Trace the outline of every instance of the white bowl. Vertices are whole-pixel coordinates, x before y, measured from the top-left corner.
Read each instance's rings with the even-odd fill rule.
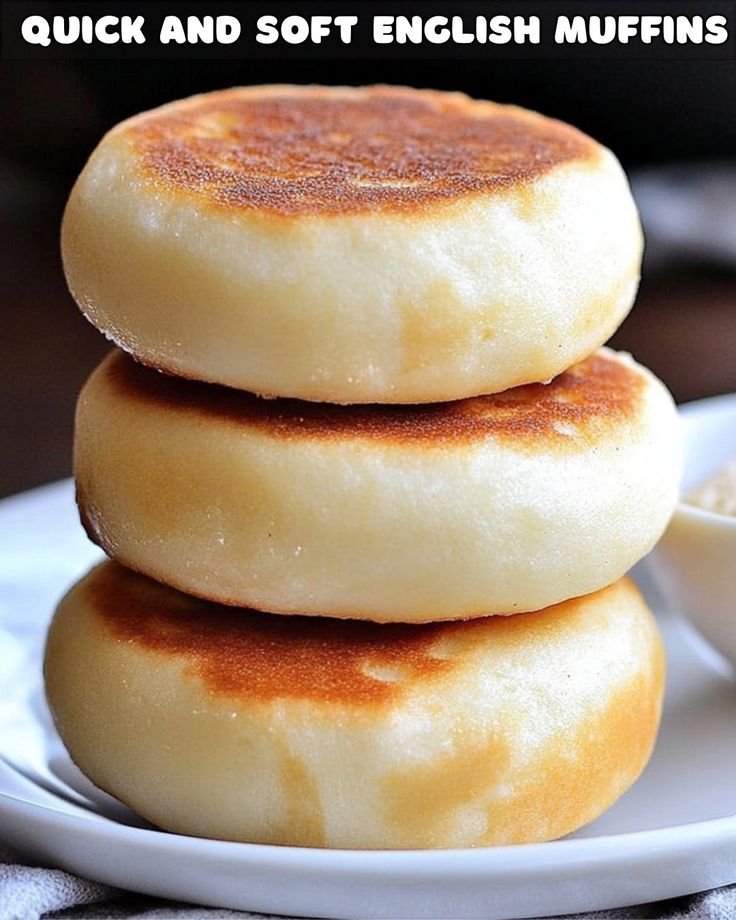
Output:
[[[707,640],[732,662],[736,662],[736,518],[698,508],[680,500],[667,530],[650,559],[653,573],[669,604],[684,613]],[[736,456],[736,393],[694,402],[681,407],[680,413],[684,424],[685,448],[685,466],[681,494],[685,495]]]

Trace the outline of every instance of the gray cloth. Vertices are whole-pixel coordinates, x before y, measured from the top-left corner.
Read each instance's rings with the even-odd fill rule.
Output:
[[[10,862],[11,854],[0,850],[0,920],[111,920],[274,920],[267,915],[216,908],[208,908],[123,892],[102,884],[78,878],[63,871],[30,866]],[[575,915],[574,920],[736,920],[736,885],[692,896],[637,907]]]

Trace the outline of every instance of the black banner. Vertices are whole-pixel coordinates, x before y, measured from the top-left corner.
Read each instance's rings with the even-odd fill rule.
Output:
[[[163,59],[467,59],[732,60],[736,58],[736,3],[704,0],[615,0],[604,2],[551,0],[496,2],[336,2],[288,2],[284,0],[249,2],[8,2],[2,3],[2,56],[9,59]]]

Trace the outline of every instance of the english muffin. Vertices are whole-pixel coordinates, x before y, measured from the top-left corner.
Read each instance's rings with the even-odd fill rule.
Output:
[[[90,536],[117,561],[188,593],[224,603],[278,612],[393,621],[428,621],[534,610],[611,584],[650,549],[665,527],[676,500],[680,463],[680,430],[673,402],[661,382],[629,359],[603,349],[546,385],[531,385],[492,396],[421,406],[342,406],[286,400],[264,400],[247,393],[161,375],[114,351],[95,371],[80,395],[76,428],[75,469],[80,510]]]
[[[639,277],[642,240],[636,209],[619,163],[607,149],[568,125],[516,107],[473,100],[462,94],[383,86],[362,88],[264,86],[226,90],[179,101],[127,120],[108,133],[91,156],[71,194],[63,222],[62,251],[69,287],[84,313],[109,338],[143,362],[176,374],[264,394],[338,403],[424,403],[500,391],[524,383],[546,381],[589,354],[612,334],[632,304]]]
[[[45,667],[47,694],[59,731],[73,759],[93,782],[160,827],[183,834],[261,843],[344,848],[423,848],[480,846],[541,841],[561,836],[598,816],[637,779],[651,752],[658,726],[663,685],[663,654],[654,621],[634,586],[626,580],[597,593],[535,614],[419,626],[379,624],[237,612],[186,596],[107,561],[75,586],[60,605],[49,634]]]

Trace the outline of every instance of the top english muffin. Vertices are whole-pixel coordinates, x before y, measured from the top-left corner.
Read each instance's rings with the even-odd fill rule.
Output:
[[[643,245],[638,217],[624,173],[612,153],[569,125],[515,107],[473,100],[461,94],[382,86],[361,88],[268,86],[234,89],[192,97],[129,119],[108,133],[91,156],[71,194],[62,227],[62,251],[69,287],[84,313],[102,332],[140,361],[175,374],[269,395],[342,403],[417,403],[457,399],[550,379],[589,354],[613,333],[634,301]]]

